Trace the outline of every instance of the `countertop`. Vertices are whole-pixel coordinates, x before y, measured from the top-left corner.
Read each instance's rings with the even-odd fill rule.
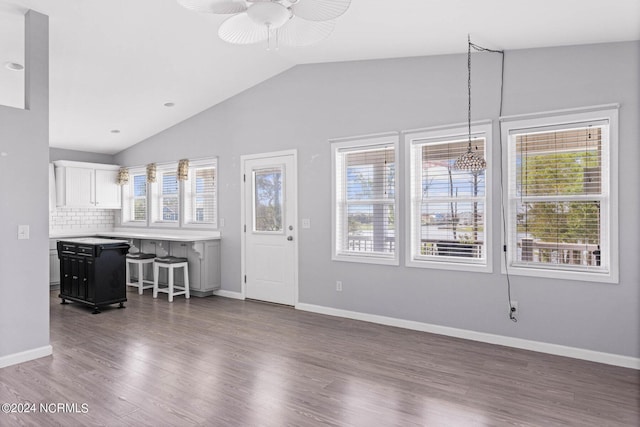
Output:
[[[104,238],[88,237],[84,237],[82,238],[69,238],[63,239],[64,242],[68,242],[81,244],[94,245],[122,244],[128,244],[128,240],[108,239]]]
[[[65,232],[54,232],[49,235],[49,239],[66,239],[76,237],[101,237],[131,239],[148,239],[170,241],[190,242],[214,240],[220,240],[221,236],[219,231],[176,230],[140,229],[133,228],[131,229],[117,229],[113,231],[93,231],[81,232],[76,230]]]

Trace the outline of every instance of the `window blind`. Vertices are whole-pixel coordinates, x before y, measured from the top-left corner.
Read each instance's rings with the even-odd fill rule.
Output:
[[[129,184],[132,186],[131,220],[134,221],[146,221],[147,217],[147,185],[146,174],[133,174]]]
[[[566,270],[596,271],[604,269],[602,250],[604,234],[602,225],[607,191],[603,178],[608,171],[603,159],[603,147],[606,143],[607,124],[600,122],[568,125],[563,128],[548,130],[516,131],[509,136],[514,148],[510,152],[509,218],[510,222],[509,237],[510,243],[515,251],[514,265],[551,268]]]
[[[337,206],[336,249],[339,254],[373,254],[393,257],[396,250],[396,226],[395,217],[396,213],[395,196],[395,146],[369,146],[365,148],[357,148],[338,150],[336,161],[336,194]]]
[[[485,234],[485,206],[486,200],[485,171],[473,172],[458,170],[454,167],[455,160],[468,150],[468,138],[435,140],[414,140],[412,146],[414,162],[412,173],[412,255],[413,259],[434,260],[440,262],[454,262],[481,263],[486,261]],[[485,138],[474,137],[472,144],[474,150],[485,156]]]
[[[166,222],[178,222],[179,218],[179,183],[177,179],[177,173],[174,171],[164,171],[160,173],[160,183],[159,206],[161,214],[161,221]]]
[[[187,196],[189,200],[188,205],[190,210],[187,214],[190,223],[212,224],[216,224],[217,202],[217,185],[216,170],[215,166],[206,166],[192,167],[188,184],[190,190]]]

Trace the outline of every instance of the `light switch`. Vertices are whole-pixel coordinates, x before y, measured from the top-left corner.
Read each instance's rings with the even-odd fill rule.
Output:
[[[310,224],[310,219],[306,218],[307,219],[302,219],[302,228],[305,229],[310,229],[311,225]]]
[[[220,228],[224,228],[225,226],[225,220],[224,218],[220,218]]]
[[[31,238],[29,236],[30,231],[29,229],[29,225],[19,225],[18,228],[18,240],[27,239]]]

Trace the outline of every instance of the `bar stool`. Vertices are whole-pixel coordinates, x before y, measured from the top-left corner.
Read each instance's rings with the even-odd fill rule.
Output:
[[[167,293],[169,302],[173,302],[173,297],[175,296],[184,294],[186,299],[190,299],[188,267],[188,262],[187,258],[169,256],[164,257],[157,257],[154,261],[154,275],[153,298],[157,298],[158,292]],[[165,288],[159,288],[159,278],[160,268],[166,268],[168,273],[168,286]],[[178,286],[174,284],[174,270],[177,268],[183,268],[184,286]]]
[[[134,286],[138,287],[138,293],[142,295],[144,289],[148,289],[153,287],[154,280],[144,279],[144,266],[153,263],[156,256],[155,254],[145,253],[131,253],[126,255],[126,286]],[[131,278],[131,270],[130,265],[137,265],[138,276],[137,281],[133,282]]]

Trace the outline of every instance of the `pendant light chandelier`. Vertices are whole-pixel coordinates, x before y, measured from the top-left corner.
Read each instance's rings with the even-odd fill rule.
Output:
[[[468,113],[467,117],[468,131],[468,147],[466,152],[457,158],[454,164],[454,169],[476,173],[480,173],[486,169],[486,161],[480,152],[474,151],[472,147],[471,134],[471,51],[472,45],[469,34],[468,37],[468,53],[467,57],[468,79]]]

